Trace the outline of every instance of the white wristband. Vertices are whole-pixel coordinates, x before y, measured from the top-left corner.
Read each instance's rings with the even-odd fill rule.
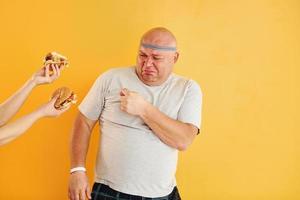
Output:
[[[84,167],[74,167],[76,168],[72,168],[70,171],[70,173],[76,172],[77,171],[81,171],[86,172],[86,168]]]

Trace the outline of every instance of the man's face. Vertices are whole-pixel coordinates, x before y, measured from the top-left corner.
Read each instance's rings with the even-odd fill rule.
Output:
[[[177,60],[179,54],[175,51],[168,51],[159,49],[153,48],[143,47],[145,46],[141,45],[140,46],[137,58],[137,63],[136,70],[137,74],[142,82],[146,84],[151,86],[160,85],[165,81],[166,81],[169,76],[172,72],[173,68],[173,66]]]

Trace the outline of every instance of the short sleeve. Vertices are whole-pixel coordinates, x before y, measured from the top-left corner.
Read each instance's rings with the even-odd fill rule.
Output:
[[[78,108],[81,113],[86,117],[89,119],[94,120],[98,120],[101,113],[103,109],[106,88],[106,84],[105,77],[102,75],[98,77],[89,91],[81,103]]]
[[[198,132],[199,132],[201,124],[202,108],[202,92],[200,87],[195,81],[191,80],[189,80],[186,93],[182,104],[179,110],[178,116],[178,120],[183,122],[192,124],[198,128]]]

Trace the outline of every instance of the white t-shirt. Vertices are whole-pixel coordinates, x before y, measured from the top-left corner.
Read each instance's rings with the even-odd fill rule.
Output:
[[[99,120],[101,135],[100,143],[97,157],[95,181],[107,185],[113,189],[128,194],[154,198],[168,195],[176,185],[175,175],[176,171],[178,151],[162,142],[140,118],[126,113],[120,110],[120,92],[122,88],[137,92],[150,102],[162,112],[171,118],[187,123],[193,124],[200,129],[202,98],[202,94],[199,86],[195,81],[186,79],[172,73],[167,80],[160,86],[147,86],[139,79],[135,72],[135,67],[128,68],[116,68],[108,71],[99,76],[86,96],[79,106],[79,110],[83,115],[92,120]]]

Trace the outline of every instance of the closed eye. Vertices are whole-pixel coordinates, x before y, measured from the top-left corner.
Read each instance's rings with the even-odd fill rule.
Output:
[[[162,60],[163,58],[164,57],[160,57],[154,56],[153,59],[156,60]]]
[[[145,54],[140,53],[139,56],[143,57],[147,57],[147,55]]]

